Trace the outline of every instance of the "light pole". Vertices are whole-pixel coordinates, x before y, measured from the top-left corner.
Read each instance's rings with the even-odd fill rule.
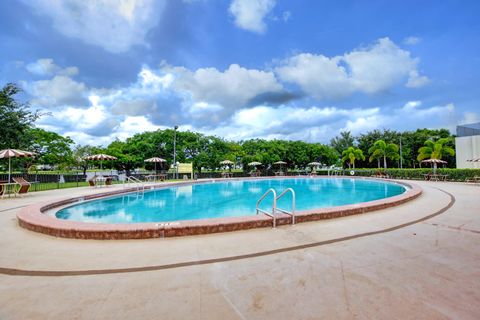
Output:
[[[400,169],[403,169],[403,163],[402,148],[402,134],[400,134]]]
[[[178,167],[176,163],[176,131],[178,128],[178,126],[176,124],[174,127],[174,147],[173,162],[175,167],[174,178],[175,179],[179,178],[178,177]]]

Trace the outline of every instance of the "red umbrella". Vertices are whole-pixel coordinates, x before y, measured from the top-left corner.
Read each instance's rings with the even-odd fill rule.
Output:
[[[32,152],[31,152],[13,149],[6,149],[0,151],[0,159],[4,159],[8,158],[9,160],[9,167],[8,182],[10,182],[11,174],[11,158],[17,158],[32,157],[36,154]]]
[[[103,169],[102,165],[102,161],[105,160],[114,160],[118,159],[116,157],[104,154],[97,154],[95,155],[91,155],[84,158],[86,160],[92,160],[96,161],[99,160],[101,164],[101,170]]]
[[[153,163],[151,162],[155,163],[155,172],[157,172],[157,163],[162,163],[166,162],[166,160],[162,158],[156,157],[152,157],[154,158],[150,158],[143,161],[146,162],[148,162]]]

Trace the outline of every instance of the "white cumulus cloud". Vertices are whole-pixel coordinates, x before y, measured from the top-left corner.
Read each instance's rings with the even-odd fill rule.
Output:
[[[410,53],[400,48],[388,38],[381,38],[374,45],[364,48],[357,49],[341,56],[335,56],[330,58],[320,54],[304,53],[298,54],[283,61],[281,65],[276,68],[276,72],[282,80],[298,84],[305,92],[318,99],[329,98],[341,98],[346,97],[356,92],[361,92],[371,94],[387,90],[398,84],[404,82],[407,87],[418,87],[426,84],[429,79],[425,76],[421,76],[417,70],[419,59],[411,57]]]
[[[87,89],[86,85],[84,83],[76,81],[67,76],[58,75],[48,80],[40,80],[29,83],[24,86],[27,93],[29,93],[33,98],[31,102],[35,106],[43,107],[47,109],[65,105],[84,106],[88,103],[86,95]]]
[[[72,66],[64,68],[62,68],[55,64],[53,59],[48,58],[44,58],[28,64],[27,63],[26,68],[30,73],[41,76],[59,75],[68,76],[72,76],[77,75],[79,71],[77,67]]]
[[[80,39],[86,43],[102,47],[107,50],[115,53],[127,51],[132,45],[143,45],[148,31],[156,25],[165,7],[166,0],[98,0],[94,1],[72,0],[61,1],[49,0],[23,0],[26,4],[32,7],[35,11],[52,19],[54,28],[65,36]]]
[[[218,104],[226,108],[233,109],[240,108],[246,106],[250,100],[263,93],[270,92],[278,92],[282,91],[283,87],[277,80],[273,72],[244,68],[236,64],[231,64],[228,69],[221,71],[215,68],[201,68],[194,71],[181,67],[166,67],[164,71],[174,74],[175,80],[173,85],[176,89],[190,94],[194,102],[207,102],[211,104]]]
[[[234,16],[234,22],[239,28],[258,33],[264,33],[267,27],[264,21],[265,16],[275,7],[276,1],[274,0],[233,0],[230,5],[229,9],[230,13]]]

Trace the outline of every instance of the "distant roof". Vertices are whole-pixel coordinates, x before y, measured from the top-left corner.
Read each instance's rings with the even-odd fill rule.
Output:
[[[458,125],[456,130],[457,132],[457,136],[459,137],[472,136],[476,135],[480,135],[480,121],[479,123],[467,124],[462,125]]]

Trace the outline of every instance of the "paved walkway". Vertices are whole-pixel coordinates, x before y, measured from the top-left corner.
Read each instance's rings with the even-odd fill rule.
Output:
[[[25,198],[0,200],[0,319],[135,319],[139,318],[186,319],[348,319],[394,318],[478,319],[480,315],[480,187],[454,183],[417,182],[425,191],[421,197],[401,206],[376,212],[327,221],[313,222],[271,229],[263,229],[181,238],[117,241],[104,241],[61,239],[31,232],[18,227],[15,216],[19,206],[59,197],[58,191],[34,193]],[[68,190],[69,196],[98,191],[92,189],[80,188]]]

